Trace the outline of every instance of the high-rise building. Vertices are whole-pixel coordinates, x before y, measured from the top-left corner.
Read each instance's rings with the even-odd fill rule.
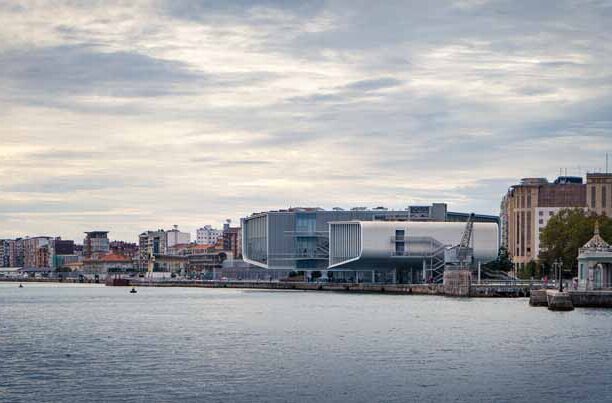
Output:
[[[539,235],[551,217],[559,210],[565,208],[586,208],[586,187],[581,177],[572,177],[565,176],[557,178],[552,184],[545,178],[523,178],[520,183],[511,187],[502,202],[502,222],[507,219],[507,225],[503,226],[502,240],[505,239],[508,252],[517,270],[523,267],[530,261],[537,259],[541,250],[539,240]]]
[[[14,240],[9,240],[9,267],[24,267],[24,239],[18,238]]]
[[[0,239],[0,267],[10,267],[10,241],[12,240],[4,239]]]
[[[223,237],[223,230],[214,229],[211,225],[206,225],[196,230],[196,240],[197,244],[206,245],[213,245],[217,243],[217,241]]]
[[[108,231],[92,231],[90,232],[86,232],[86,236],[84,240],[83,249],[83,256],[86,258],[94,258],[105,255],[110,252],[110,245],[108,237]]]
[[[156,231],[148,231],[144,232],[139,235],[139,265],[141,270],[147,270],[150,263],[153,262],[156,255],[165,255],[167,252],[167,232],[161,229]]]
[[[52,238],[45,236],[36,236],[38,237],[27,238],[23,239],[23,249],[24,257],[23,266],[27,268],[32,268],[49,267],[48,250],[48,244]]]
[[[586,203],[588,208],[598,214],[603,214],[609,217],[612,217],[612,173],[587,173],[586,177],[587,181],[586,188]]]

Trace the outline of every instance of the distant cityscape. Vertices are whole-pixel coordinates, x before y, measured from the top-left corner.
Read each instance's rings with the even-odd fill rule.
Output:
[[[473,222],[473,237],[471,247],[472,264],[479,266],[497,258],[500,248],[506,250],[512,263],[514,276],[530,262],[537,260],[543,250],[539,235],[556,213],[565,208],[576,208],[612,217],[612,173],[587,173],[586,177],[560,176],[551,182],[544,178],[523,178],[502,197],[499,216],[467,212],[449,211],[446,203],[410,206],[402,210],[391,210],[384,207],[367,208],[363,207],[323,209],[315,207],[298,207],[254,213],[242,219],[240,225],[232,226],[229,219],[219,229],[209,224],[197,229],[195,236],[178,228],[148,230],[139,234],[137,243],[110,239],[108,230],[100,229],[85,232],[82,243],[57,236],[37,236],[0,240],[0,273],[5,276],[13,275],[46,277],[50,276],[99,281],[112,274],[164,278],[183,278],[209,280],[229,279],[256,279],[277,280],[301,273],[305,280],[317,279],[345,281],[408,283],[440,282],[444,268],[449,262],[448,249],[459,242],[467,222]]]

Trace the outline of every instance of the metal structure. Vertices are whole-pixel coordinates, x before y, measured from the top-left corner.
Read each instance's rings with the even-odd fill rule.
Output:
[[[474,215],[472,212],[467,221],[459,243],[452,247],[448,248],[445,259],[448,268],[453,269],[471,269],[474,252],[472,241],[473,239]]]

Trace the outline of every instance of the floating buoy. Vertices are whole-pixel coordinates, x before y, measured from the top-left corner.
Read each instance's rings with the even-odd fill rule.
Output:
[[[18,288],[23,288],[23,285],[20,283]]]
[[[137,293],[136,288],[135,290],[134,286],[130,292],[131,293]]]

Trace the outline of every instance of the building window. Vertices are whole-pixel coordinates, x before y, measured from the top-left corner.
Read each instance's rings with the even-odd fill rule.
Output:
[[[607,200],[607,189],[604,185],[601,190],[602,190],[602,208],[606,208]]]
[[[595,208],[596,206],[596,190],[595,186],[592,186],[591,189],[591,208]]]
[[[554,213],[551,211],[549,213],[549,218],[551,215],[552,217]]]
[[[543,211],[539,211],[539,216],[543,216],[544,214],[544,212]]]
[[[395,234],[396,241],[404,241],[405,231],[403,230],[397,230],[396,229]]]
[[[527,214],[526,224],[527,226],[526,231],[527,229],[527,243],[531,244],[532,234],[532,226],[531,211],[528,211]]]
[[[539,223],[540,225],[544,224],[544,220],[543,219],[539,219]]]
[[[305,232],[314,233],[316,230],[316,214],[296,214],[296,232]]]
[[[396,242],[395,245],[395,251],[396,255],[400,255],[404,254],[405,250],[405,246],[404,242]]]
[[[527,208],[531,208],[531,193],[528,193],[527,196]]]

